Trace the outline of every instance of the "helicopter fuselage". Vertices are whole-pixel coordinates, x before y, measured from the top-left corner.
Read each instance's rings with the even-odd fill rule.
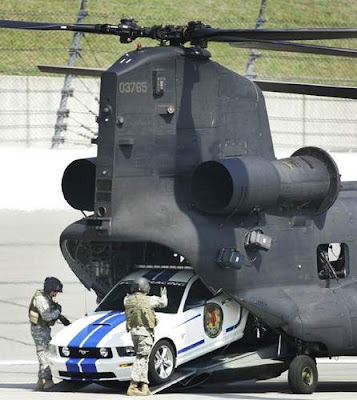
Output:
[[[225,291],[269,327],[291,338],[314,345],[310,351],[316,355],[357,354],[357,299],[355,270],[357,227],[357,191],[352,189],[339,192],[339,175],[332,162],[322,150],[309,148],[286,160],[276,160],[263,95],[260,89],[251,81],[210,60],[205,49],[161,46],[156,48],[143,48],[126,54],[102,75],[97,159],[82,160],[69,166],[64,176],[65,198],[78,209],[93,211],[93,215],[69,226],[61,235],[61,248],[68,263],[85,286],[94,289],[101,298],[119,278],[134,268],[150,265],[192,267],[213,292]],[[203,164],[204,178],[194,175]],[[226,174],[233,163],[236,176]]]

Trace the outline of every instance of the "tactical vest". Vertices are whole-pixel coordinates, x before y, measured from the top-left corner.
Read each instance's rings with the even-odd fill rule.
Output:
[[[32,324],[37,325],[43,326],[44,327],[51,326],[56,322],[54,321],[49,321],[51,322],[45,321],[43,320],[39,311],[35,305],[34,304],[36,297],[46,297],[46,293],[45,295],[41,290],[37,290],[34,295],[30,303],[29,308],[29,320]]]
[[[150,329],[154,329],[158,322],[156,316],[154,309],[150,306],[150,297],[140,292],[136,292],[128,297],[126,301],[125,308],[126,317],[127,323],[127,329],[130,330],[137,327],[144,327]]]

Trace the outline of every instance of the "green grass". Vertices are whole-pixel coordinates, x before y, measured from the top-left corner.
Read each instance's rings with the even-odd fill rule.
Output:
[[[85,20],[86,23],[105,23],[116,24],[123,17],[134,17],[141,25],[150,26],[156,24],[184,24],[192,20],[199,20],[214,27],[231,28],[254,28],[260,5],[260,0],[204,0],[198,1],[176,0],[141,0],[140,3],[114,0],[87,0],[87,8],[90,14]],[[36,64],[67,64],[69,47],[72,39],[72,34],[67,32],[44,32],[5,30],[0,30],[0,74],[37,74]],[[303,55],[288,53],[264,51],[255,64],[254,69],[259,78],[316,82],[346,85],[357,85],[356,59]],[[357,27],[357,0],[268,0],[266,28],[333,27]],[[0,18],[48,22],[58,22],[75,23],[80,1],[76,0],[8,0],[0,3]],[[76,65],[105,68],[112,64],[121,54],[135,48],[135,44],[121,45],[116,37],[87,34],[81,42],[82,56]],[[240,73],[245,73],[249,51],[234,48],[226,44],[210,43],[209,48],[215,60]],[[323,44],[341,47],[357,48],[357,40],[350,40],[324,42]],[[143,46],[152,46],[157,44],[148,40],[140,40]]]

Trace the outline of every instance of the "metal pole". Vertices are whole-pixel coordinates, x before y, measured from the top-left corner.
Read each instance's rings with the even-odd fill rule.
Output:
[[[61,93],[61,99],[59,108],[57,112],[57,118],[55,126],[55,130],[54,135],[52,139],[52,148],[57,148],[59,145],[64,143],[65,138],[62,132],[67,129],[67,125],[65,122],[65,118],[68,118],[70,110],[66,108],[68,98],[73,96],[73,89],[70,88],[71,82],[73,78],[73,74],[69,74],[65,76],[63,87]],[[74,32],[72,43],[69,51],[70,55],[68,63],[68,66],[73,66],[80,55],[80,41],[83,35],[83,32]],[[79,10],[77,18],[77,23],[81,23],[88,14],[86,7],[87,0],[81,0],[80,10]]]
[[[306,123],[307,125],[306,116],[306,95],[303,95],[302,98],[302,136],[302,147],[305,147],[306,145],[306,133],[307,135],[306,128]]]
[[[253,69],[254,63],[255,60],[261,56],[260,52],[254,49],[252,49],[250,53],[247,65],[246,71],[246,75],[245,76],[249,79],[253,80],[252,79],[256,78],[256,74],[255,74]],[[267,5],[268,0],[261,0],[261,4],[258,17],[256,21],[256,29],[262,28],[264,24],[267,20],[265,16],[265,13]]]
[[[30,125],[31,120],[30,115],[31,110],[30,101],[30,81],[28,75],[26,78],[26,147],[30,147],[31,134]]]

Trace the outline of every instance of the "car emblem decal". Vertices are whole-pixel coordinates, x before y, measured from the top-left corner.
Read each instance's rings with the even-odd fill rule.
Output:
[[[81,355],[85,355],[85,354],[89,353],[89,350],[86,350],[80,349],[79,352]]]
[[[223,322],[223,312],[221,308],[218,304],[212,303],[207,303],[204,310],[204,329],[207,336],[211,338],[215,338],[221,333]]]

